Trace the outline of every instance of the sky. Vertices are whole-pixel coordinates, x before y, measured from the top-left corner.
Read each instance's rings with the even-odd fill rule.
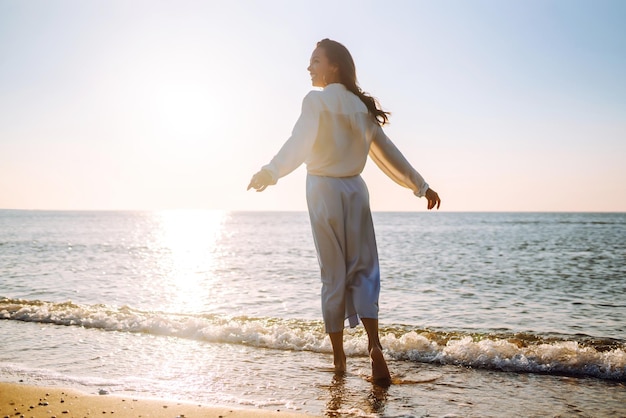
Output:
[[[299,115],[302,98],[312,89],[306,68],[316,42],[327,37],[343,43],[353,55],[361,88],[375,96],[392,115],[386,133],[442,199],[442,211],[626,211],[626,1],[565,0],[317,1],[280,1],[0,0],[0,209],[113,210],[210,209],[235,210],[306,210],[304,165],[262,193],[245,190],[251,176],[279,152]],[[391,181],[369,160],[363,174],[369,188],[373,211],[425,211],[427,202]]]

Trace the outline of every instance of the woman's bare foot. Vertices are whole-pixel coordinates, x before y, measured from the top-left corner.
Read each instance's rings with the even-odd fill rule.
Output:
[[[333,361],[336,373],[342,373],[346,371],[346,358],[345,353],[343,347],[343,330],[338,332],[329,333],[329,335],[333,351]]]
[[[372,368],[372,382],[380,386],[389,386],[391,383],[391,377],[385,360],[382,351],[379,347],[375,346],[370,349],[370,356]]]
[[[343,354],[338,357],[334,355],[334,362],[335,372],[338,373],[344,373],[346,370],[346,358],[345,354]]]

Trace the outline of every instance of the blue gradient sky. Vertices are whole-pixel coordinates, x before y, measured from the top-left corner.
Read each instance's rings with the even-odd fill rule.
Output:
[[[328,37],[344,43],[354,55],[361,87],[379,98],[392,117],[386,132],[443,199],[442,209],[453,211],[626,211],[626,1],[322,1],[312,3],[300,1],[33,1],[1,0],[0,9],[0,208],[51,209],[148,209],[203,208],[238,210],[305,210],[304,166],[263,193],[245,192],[250,176],[271,158],[288,137],[299,113],[302,98],[311,88],[306,66],[316,41]],[[424,210],[426,203],[389,180],[370,162],[364,171],[374,210]]]

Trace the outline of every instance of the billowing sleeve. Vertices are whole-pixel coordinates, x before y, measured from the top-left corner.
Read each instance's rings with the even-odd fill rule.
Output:
[[[420,197],[424,196],[429,186],[424,179],[410,164],[398,149],[388,137],[380,126],[377,126],[370,148],[369,156],[382,171],[389,177],[401,186],[411,189],[416,196]]]
[[[301,113],[294,127],[291,135],[271,161],[262,168],[271,174],[273,182],[270,184],[276,184],[278,179],[290,173],[301,165],[306,159],[313,147],[318,132],[320,112],[319,99],[316,94],[320,92],[312,91],[307,94],[303,100]]]

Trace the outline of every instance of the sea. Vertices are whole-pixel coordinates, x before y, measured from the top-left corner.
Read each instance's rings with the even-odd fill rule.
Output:
[[[364,327],[346,328],[344,335],[349,370],[341,376],[333,373],[331,348],[321,320],[319,270],[307,212],[238,212],[199,210],[161,211],[50,211],[0,210],[0,381],[75,388],[93,394],[174,399],[202,404],[298,412],[329,417],[626,417],[626,213],[533,213],[377,212],[373,214],[381,267],[380,325],[382,342],[394,382],[388,389],[372,384]]]

